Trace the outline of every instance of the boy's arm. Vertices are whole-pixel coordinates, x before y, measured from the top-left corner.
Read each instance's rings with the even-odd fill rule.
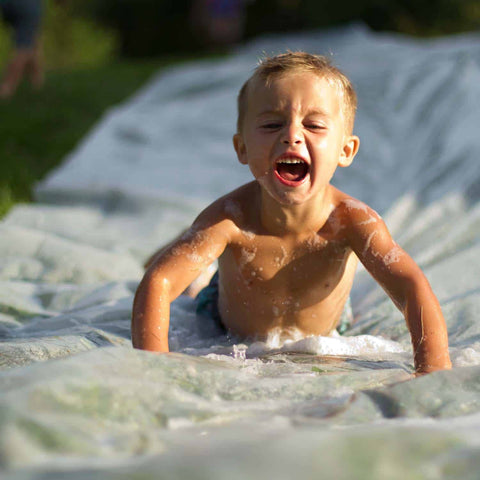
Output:
[[[231,222],[225,219],[213,222],[204,214],[197,219],[189,230],[175,241],[167,246],[155,259],[146,272],[138,287],[133,304],[132,323],[132,344],[136,348],[159,352],[169,352],[168,336],[170,313],[170,303],[181,294],[196,277],[217,258],[222,254],[228,242],[231,228]]]
[[[154,263],[156,259],[162,255],[163,253],[188,232],[188,230],[184,230],[171,241],[157,250],[145,261],[144,266],[145,270],[146,270]]]
[[[348,233],[350,245],[364,266],[383,288],[403,314],[410,332],[413,346],[415,368],[417,373],[426,373],[438,370],[451,368],[451,363],[448,351],[448,338],[446,326],[439,303],[422,271],[409,255],[394,242],[385,224],[379,215],[367,206],[359,202],[360,208],[348,209]]]

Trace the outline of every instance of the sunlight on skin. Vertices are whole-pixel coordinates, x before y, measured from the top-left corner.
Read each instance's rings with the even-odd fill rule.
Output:
[[[381,217],[368,206],[331,186],[330,181],[337,167],[349,167],[359,148],[358,137],[348,134],[337,85],[322,76],[309,72],[301,71],[278,76],[267,84],[255,77],[247,89],[248,104],[240,133],[234,135],[234,145],[239,162],[248,166],[256,180],[219,199],[202,212],[189,230],[156,255],[137,292],[133,315],[134,347],[168,352],[169,307],[165,306],[183,292],[199,273],[218,258],[219,264],[219,311],[224,326],[232,333],[241,337],[264,339],[288,336],[330,335],[338,323],[352,285],[358,258],[404,314],[412,338],[415,366],[418,373],[451,367],[445,323],[437,300],[423,274],[413,261],[392,239]],[[162,339],[155,336],[159,329]]]

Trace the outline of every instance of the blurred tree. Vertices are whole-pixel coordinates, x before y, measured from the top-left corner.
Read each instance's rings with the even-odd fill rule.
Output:
[[[100,65],[114,58],[118,49],[118,36],[115,30],[102,25],[93,18],[83,18],[76,15],[69,1],[62,2],[47,0],[42,36],[45,52],[45,61],[47,69],[58,68],[67,68]],[[5,65],[12,49],[12,43],[5,24],[0,22],[0,66]]]
[[[418,35],[425,36],[454,33],[478,29],[480,25],[480,5],[478,0],[436,0],[432,1],[426,0],[397,0],[394,11],[388,15],[388,20],[392,30]]]
[[[71,0],[75,5],[76,11],[85,16],[92,17],[109,27],[114,29],[118,33],[120,44],[120,55],[128,57],[145,57],[168,53],[186,51],[190,52],[197,51],[200,47],[194,38],[188,16],[191,4],[191,0]]]
[[[245,29],[246,38],[269,32],[281,32],[304,29],[324,28],[359,20],[364,22],[375,30],[388,30],[423,36],[447,34],[475,29],[480,25],[480,0],[370,0],[345,0],[337,2],[329,0],[246,0],[247,10]],[[142,57],[183,52],[195,53],[209,46],[204,42],[200,41],[192,25],[191,15],[193,0],[64,0],[74,5],[75,15],[81,15],[115,31],[119,41],[119,51],[122,56],[133,57]]]
[[[299,10],[304,28],[311,28],[326,27],[356,20],[362,20],[374,30],[388,30],[420,36],[428,36],[449,34],[478,29],[480,25],[480,4],[478,0],[392,0],[388,2],[381,0],[344,0],[340,2],[333,2],[329,0],[300,0]]]
[[[251,2],[247,9],[247,20],[245,30],[246,37],[252,37],[260,33],[279,32],[298,30],[306,27],[307,23],[304,16],[303,0],[264,0]]]
[[[119,42],[118,35],[114,29],[110,28],[91,18],[83,18],[76,15],[72,3],[67,0],[62,2],[49,0],[47,8],[44,29],[44,42],[47,67],[52,68],[67,68],[100,65],[112,59],[117,55]]]
[[[47,66],[53,67],[75,65],[98,64],[106,61],[118,53],[126,57],[144,57],[186,52],[191,53],[199,52],[207,46],[205,42],[200,41],[192,25],[192,0],[66,0],[59,6],[52,0],[46,0],[48,5],[44,36],[47,60]],[[337,2],[325,0],[247,0],[245,32],[246,38],[269,32],[282,32],[304,29],[325,28],[354,21],[362,21],[375,30],[387,30],[422,36],[441,35],[478,29],[480,25],[480,0],[356,0],[345,0]],[[4,28],[0,23],[0,62],[4,63],[8,50],[9,40]]]
[[[11,36],[9,35],[8,28],[2,23],[0,23],[0,65],[4,65],[7,61],[13,46],[13,42]]]

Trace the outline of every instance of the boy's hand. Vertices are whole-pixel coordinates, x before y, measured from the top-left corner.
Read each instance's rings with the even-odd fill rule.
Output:
[[[345,220],[348,226],[348,237],[352,248],[364,266],[383,288],[397,307],[403,313],[412,338],[416,373],[428,373],[438,370],[452,368],[448,350],[448,338],[446,326],[439,303],[422,271],[409,255],[394,242],[384,222],[377,213],[364,204],[352,199],[345,211]]]

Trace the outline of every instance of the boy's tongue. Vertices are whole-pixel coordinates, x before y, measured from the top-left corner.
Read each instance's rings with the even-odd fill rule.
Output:
[[[308,170],[308,166],[304,162],[300,163],[277,163],[277,171],[280,176],[284,179],[288,181],[301,181],[306,175]]]

